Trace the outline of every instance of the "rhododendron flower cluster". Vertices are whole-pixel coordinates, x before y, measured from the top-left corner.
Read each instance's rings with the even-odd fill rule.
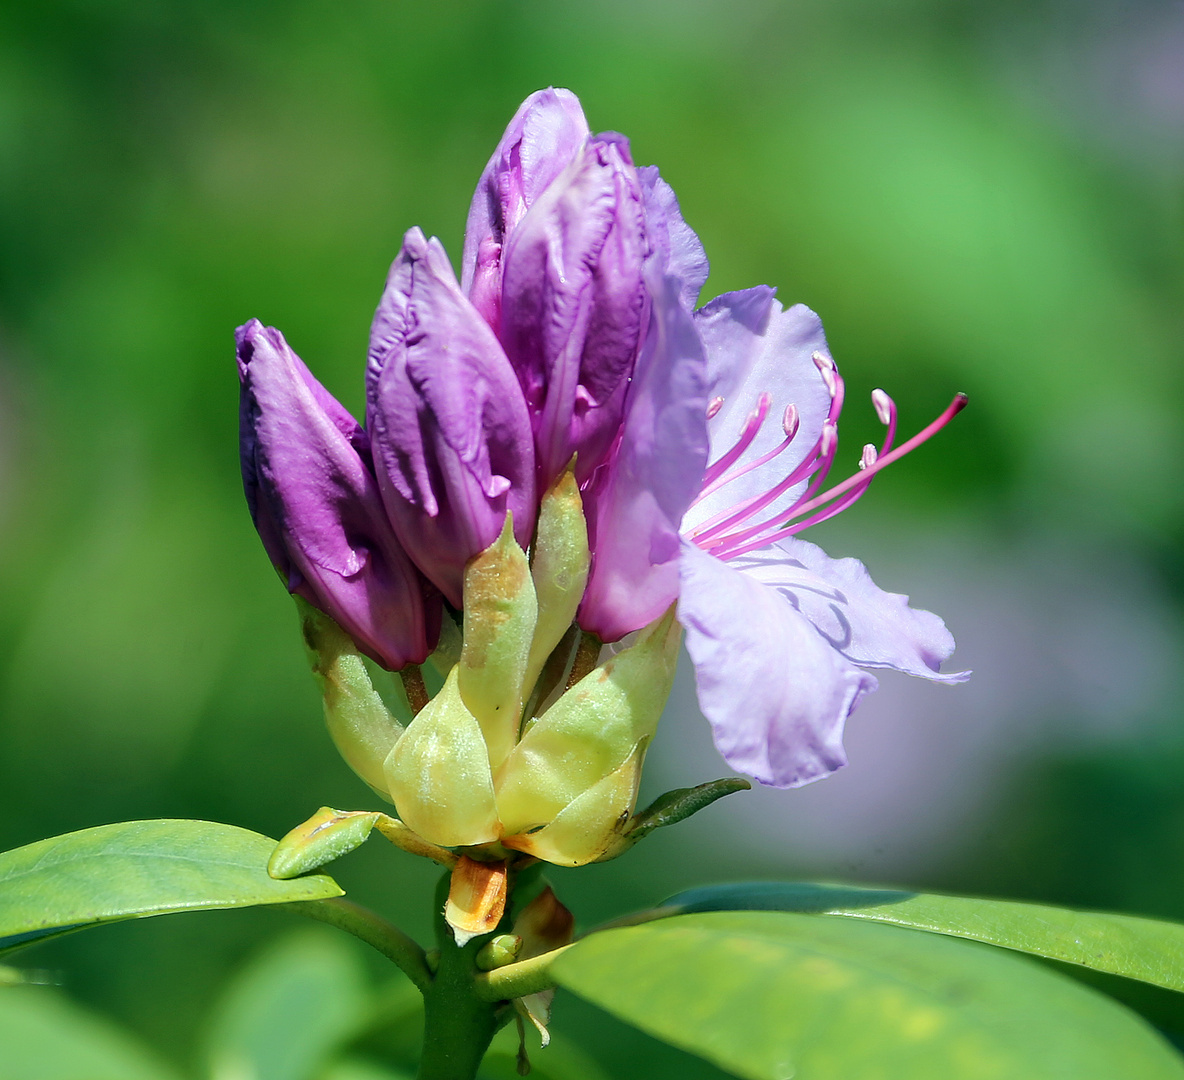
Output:
[[[363,428],[324,390],[278,332],[253,320],[238,330],[244,484],[256,527],[289,589],[335,622],[359,650],[393,671],[420,664],[461,627],[469,666],[454,649],[442,667],[457,674],[442,690],[479,732],[484,824],[471,835],[463,828],[427,839],[452,845],[512,841],[554,821],[576,797],[641,757],[652,733],[650,719],[573,787],[551,777],[541,730],[551,709],[543,669],[564,650],[570,675],[576,640],[608,645],[659,621],[673,606],[695,669],[700,702],[722,754],[733,767],[767,784],[792,787],[824,776],[844,763],[841,735],[845,719],[877,681],[867,668],[889,668],[948,683],[966,676],[939,672],[954,644],[940,619],[877,587],[858,561],[832,559],[797,534],[855,503],[880,470],[938,431],[965,404],[961,395],[928,427],[898,446],[896,406],[878,389],[872,403],[886,429],[881,447],[866,446],[850,477],[831,483],[845,389],[817,316],[802,304],[784,308],[765,285],[697,303],[709,267],[702,247],[656,167],[636,167],[625,137],[590,133],[576,96],[550,88],[530,96],[515,115],[479,181],[469,214],[459,281],[441,243],[412,228],[394,262],[372,326]],[[414,757],[421,774],[451,737],[411,738],[420,717],[382,746],[389,780],[394,760]],[[496,548],[520,583],[477,601],[476,564]],[[410,797],[392,780],[383,791],[428,833],[444,789]],[[561,488],[579,520],[544,539],[539,508]],[[536,782],[553,784],[544,813],[524,792]],[[633,806],[635,769],[615,802]],[[489,689],[495,676],[513,688],[500,696]],[[534,575],[528,601],[520,574]],[[527,769],[524,744],[539,746]],[[656,672],[663,700],[670,682]],[[576,723],[586,735],[601,721]]]

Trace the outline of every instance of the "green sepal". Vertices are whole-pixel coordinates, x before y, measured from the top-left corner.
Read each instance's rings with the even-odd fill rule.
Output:
[[[390,791],[400,815],[410,829],[430,843],[450,847],[482,844],[498,839],[501,830],[494,798],[493,782],[486,745],[480,725],[466,707],[458,691],[458,674],[462,665],[453,668],[440,692],[421,710],[387,758],[384,769]]]
[[[642,632],[636,643],[610,657],[563,694],[541,717],[528,727],[497,776],[498,807],[507,835],[526,832],[554,821],[573,801],[622,767],[653,734],[668,697],[677,660],[680,631],[672,609]]]
[[[539,514],[530,563],[537,599],[538,617],[531,646],[524,685],[528,688],[533,686],[547,659],[571,626],[584,593],[590,566],[587,526],[578,485],[574,479],[574,458],[572,464],[555,482],[540,501]]]
[[[702,784],[695,787],[674,789],[659,796],[644,810],[635,814],[621,831],[618,839],[600,861],[618,856],[657,828],[673,825],[691,816],[729,794],[751,789],[751,783],[743,778],[729,777]]]
[[[328,616],[295,595],[310,666],[321,690],[326,726],[336,747],[352,770],[385,800],[390,801],[383,770],[383,763],[405,728],[388,709],[373,685],[362,656],[349,636]],[[409,705],[405,715],[411,717]],[[400,694],[402,685],[396,682]]]
[[[536,593],[527,557],[513,535],[511,515],[507,513],[504,528],[496,541],[467,564],[464,576],[463,643],[457,668],[459,696],[482,730],[491,766],[495,769],[508,755],[516,740],[524,696],[524,678],[537,618]]]

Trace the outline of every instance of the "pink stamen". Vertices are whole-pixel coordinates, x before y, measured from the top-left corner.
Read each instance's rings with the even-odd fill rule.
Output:
[[[780,530],[797,515],[797,508],[813,496],[820,484],[815,482],[794,505],[764,522],[721,539],[712,550],[720,558],[731,558],[730,549],[754,537],[758,537],[771,530]],[[878,452],[870,444],[865,449],[859,465],[860,470],[866,470],[882,455],[890,451],[896,429],[897,412],[895,404],[887,394],[879,390],[872,393],[872,400],[878,416],[887,427],[884,443]],[[831,513],[811,519],[810,524],[816,523],[845,509],[859,498],[870,484],[870,474],[865,483],[836,506]],[[795,533],[808,525],[793,528]],[[837,443],[837,428],[832,430]],[[752,550],[754,546],[748,545],[744,550]]]
[[[820,474],[802,498],[808,498],[820,486],[829,470],[837,440],[837,420],[842,409],[845,393],[845,384],[832,361],[819,352],[814,352],[813,360],[824,380],[831,398],[830,408],[819,439],[797,468],[765,494],[753,497],[708,519],[690,534],[699,546],[708,547],[705,541],[757,514],[794,486],[821,469]],[[783,424],[787,427],[791,418],[787,409]],[[794,408],[795,433],[798,420],[796,407]],[[711,482],[718,479],[718,474],[710,477]],[[732,479],[743,474],[744,470],[735,474]]]
[[[737,470],[720,475],[716,472],[718,465],[710,466],[705,475],[705,480],[710,480],[691,504],[693,506],[724,486],[753,470],[759,468],[783,452],[792,442],[800,423],[796,405],[791,404],[786,408],[782,425],[787,437],[774,448]],[[727,464],[731,464],[739,456],[738,452]]]
[[[791,536],[815,524],[825,521],[846,509],[865,493],[873,477],[883,469],[921,445],[948,424],[967,404],[967,395],[959,393],[945,410],[936,419],[899,447],[880,454],[872,463],[822,494],[810,499],[809,492],[791,508],[771,521],[718,541],[709,548],[721,558],[730,559],[764,547],[779,539]],[[791,524],[792,519],[811,514],[804,520]]]
[[[704,476],[705,482],[710,483],[724,473],[749,447],[762,426],[772,402],[771,396],[765,391],[759,395],[756,407],[746,420],[736,444],[720,458],[706,469]],[[705,497],[702,492],[699,497]]]

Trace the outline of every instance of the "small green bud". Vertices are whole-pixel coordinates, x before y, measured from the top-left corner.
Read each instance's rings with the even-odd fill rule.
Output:
[[[448,847],[480,844],[497,839],[501,832],[494,797],[489,759],[481,727],[462,702],[458,688],[458,666],[451,671],[441,691],[418,714],[385,760],[384,773],[400,816],[412,831],[431,843]]]
[[[463,645],[458,665],[460,698],[480,726],[488,749],[488,760],[496,769],[514,746],[523,705],[524,677],[537,617],[536,597],[527,557],[514,538],[511,518],[508,513],[501,535],[491,546],[468,562],[464,579]]]
[[[574,477],[573,466],[557,479],[541,500],[535,541],[532,549],[531,570],[537,597],[538,617],[531,646],[524,685],[528,689],[534,685],[548,657],[558,644],[572,623],[586,586],[590,562],[586,522],[579,490]]]
[[[428,970],[434,975],[438,971],[441,958],[441,950],[438,948],[433,948],[426,951],[424,959]]]
[[[502,934],[494,937],[483,946],[477,954],[474,961],[477,968],[482,971],[490,971],[516,961],[522,948],[522,938],[513,934]]]
[[[672,609],[643,631],[635,644],[608,659],[560,697],[525,733],[497,775],[498,810],[509,836],[552,822],[569,804],[619,769],[654,732],[670,691],[676,664],[680,632]]]
[[[312,670],[321,688],[326,725],[333,742],[350,768],[377,793],[389,801],[382,765],[405,729],[390,712],[373,686],[362,658],[350,637],[328,616],[297,596],[295,600],[301,620],[303,636]]]
[[[329,807],[322,807],[314,816],[292,830],[282,838],[270,858],[267,871],[272,878],[283,880],[297,877],[338,858],[359,846],[365,841],[381,815],[377,812],[359,812],[339,811]]]

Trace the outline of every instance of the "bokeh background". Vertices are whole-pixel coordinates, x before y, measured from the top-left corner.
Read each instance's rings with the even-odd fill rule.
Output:
[[[820,312],[849,387],[843,454],[851,465],[878,428],[866,394],[881,384],[899,401],[905,430],[920,428],[962,389],[972,405],[941,437],[881,477],[856,509],[810,534],[834,555],[859,555],[880,584],[944,615],[974,680],[953,690],[889,675],[849,723],[849,768],[807,790],[737,795],[616,863],[554,877],[584,927],[689,885],[730,878],[821,878],[967,891],[1184,918],[1184,733],[1182,729],[1181,228],[1184,210],[1184,3],[1129,0],[788,0],[586,0],[578,4],[441,0],[7,0],[0,19],[0,850],[91,824],[159,816],[213,818],[278,836],[321,804],[365,808],[374,800],[338,760],[323,732],[292,609],[248,521],[238,474],[232,328],[254,315],[279,328],[334,394],[360,415],[368,321],[404,229],[417,223],[458,255],[471,187],[522,97],[548,83],[576,90],[594,128],[628,133],[638,163],[659,163],[713,262],[706,295],[765,281]],[[27,954],[76,1002],[98,1011],[195,1076],[221,985],[268,939],[292,931],[288,916],[234,911],[106,927]],[[424,939],[433,869],[375,843],[337,866],[344,887]],[[556,1021],[614,1076],[722,1076],[561,998]],[[646,771],[650,792],[724,776],[687,679],[680,681]],[[1161,1001],[1158,1022],[1178,1033],[1184,1021]]]

